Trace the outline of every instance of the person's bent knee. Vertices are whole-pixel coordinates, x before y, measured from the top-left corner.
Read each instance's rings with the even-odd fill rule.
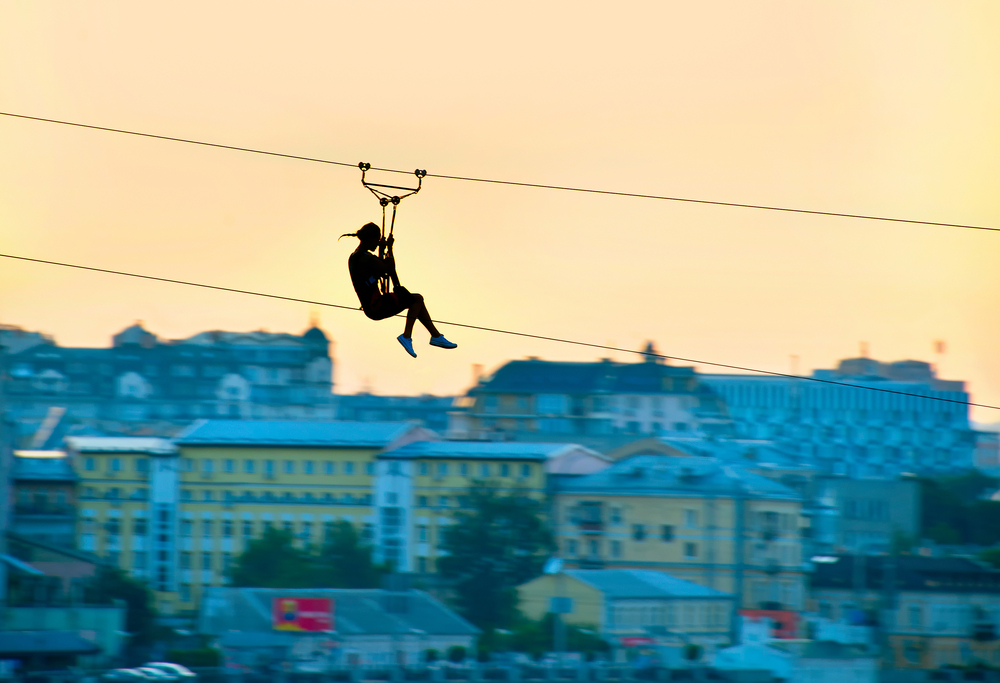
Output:
[[[412,296],[414,301],[418,303],[423,303],[424,299],[422,295],[418,293],[411,293],[411,297]]]

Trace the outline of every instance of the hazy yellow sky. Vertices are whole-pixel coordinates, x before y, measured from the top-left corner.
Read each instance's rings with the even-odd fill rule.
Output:
[[[1,2],[0,7],[0,110],[393,168],[918,219],[1000,226],[1000,4],[992,0],[813,2],[329,2]],[[788,372],[794,354],[801,370],[829,366],[868,342],[874,358],[934,360],[932,340],[948,340],[942,375],[969,381],[975,401],[1000,405],[1000,234],[427,179],[422,193],[404,203],[397,228],[397,255],[403,284],[424,294],[436,318],[635,348],[650,338],[667,354]],[[355,305],[345,263],[356,242],[336,238],[379,215],[356,170],[0,117],[0,251]],[[9,261],[0,262],[0,321],[52,333],[62,345],[107,346],[110,336],[137,319],[162,337],[179,338],[207,329],[303,331],[311,314],[308,306]],[[418,332],[416,361],[397,346],[400,321],[370,322],[357,312],[320,310],[322,324],[335,341],[337,390],[404,393],[464,391],[475,363],[490,369],[513,357],[594,360],[594,350],[457,329],[445,330],[461,347],[449,352],[430,348]],[[1000,420],[1000,411],[978,411],[979,420]]]

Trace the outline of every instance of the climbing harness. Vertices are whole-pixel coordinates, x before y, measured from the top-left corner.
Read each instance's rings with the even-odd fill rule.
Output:
[[[362,162],[357,165],[362,173],[362,184],[378,199],[382,209],[381,238],[379,246],[379,259],[384,257],[386,239],[392,236],[393,232],[397,209],[402,199],[413,195],[420,191],[423,179],[428,171],[421,169],[417,169],[413,172],[418,181],[416,188],[405,187],[369,182],[366,178],[366,174],[371,168],[370,163]],[[379,287],[382,294],[390,293],[390,277],[386,275],[379,280]],[[386,234],[386,206],[393,205],[388,234]],[[385,191],[392,190],[402,191],[402,194],[393,194]]]

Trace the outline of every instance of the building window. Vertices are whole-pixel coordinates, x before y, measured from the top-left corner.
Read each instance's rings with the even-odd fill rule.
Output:
[[[335,469],[335,461],[324,461],[324,474],[329,475],[334,475],[336,470]]]
[[[146,557],[147,557],[145,552],[135,552],[133,555],[133,561],[132,565],[133,569],[142,570],[146,568]]]
[[[224,462],[224,471],[227,473],[235,473],[235,461],[232,459],[226,459]]]
[[[643,524],[632,524],[632,536],[634,540],[639,541],[644,540],[645,536],[645,530]]]
[[[264,473],[267,475],[273,475],[275,472],[275,465],[273,460],[264,460]]]
[[[250,474],[255,473],[255,461],[247,458],[244,462],[244,472]]]
[[[418,526],[418,541],[422,543],[428,542],[428,528],[426,525]]]
[[[438,500],[438,506],[442,508],[448,507],[449,503],[449,498],[446,496],[440,496]]]
[[[461,463],[459,466],[459,472],[460,476],[464,477],[468,477],[468,463]]]
[[[195,472],[194,460],[191,458],[184,458],[182,465],[184,472]]]
[[[593,539],[589,541],[589,552],[590,556],[595,558],[600,556],[600,544],[599,540]]]
[[[303,462],[303,473],[309,475],[314,474],[314,461],[308,460]]]
[[[294,465],[295,465],[294,461],[290,460],[284,460],[284,474],[293,474],[295,469]]]
[[[698,549],[697,544],[688,542],[684,544],[684,559],[697,559]]]
[[[422,476],[426,476],[429,474],[429,470],[428,463],[424,462],[420,462],[418,465],[418,474]]]
[[[229,553],[223,553],[222,557],[223,565],[223,570],[227,571],[231,568],[232,564],[232,555]]]
[[[386,504],[394,506],[398,504],[398,497],[397,493],[393,492],[386,492]]]
[[[210,520],[202,520],[202,536],[205,538],[213,538],[213,522]]]
[[[484,463],[479,466],[479,473],[481,477],[490,477],[490,465],[488,464]]]
[[[531,464],[521,464],[521,477],[526,478],[531,476]]]
[[[242,534],[245,539],[249,539],[253,537],[253,522],[249,520],[244,520],[242,524]]]
[[[294,533],[294,526],[292,521],[284,521],[282,526],[285,532]]]
[[[84,459],[84,469],[88,471],[95,471],[95,459],[92,457],[88,457]]]
[[[354,462],[348,461],[343,463],[344,475],[354,475]]]
[[[181,584],[179,594],[180,592],[180,600],[183,602],[190,602],[191,598],[191,586],[188,584]]]
[[[181,489],[181,497],[182,501],[192,501],[192,491],[187,489]]]
[[[372,476],[376,474],[376,468],[374,462],[367,462],[366,465],[366,474]]]
[[[212,473],[214,470],[214,464],[213,460],[209,459],[203,459],[202,464],[202,469],[203,473]]]
[[[420,573],[427,573],[427,559],[424,557],[419,557],[417,560],[417,571]]]
[[[577,539],[567,539],[567,554],[570,556],[576,556],[577,552]]]
[[[213,569],[212,554],[207,552],[202,554],[202,570],[209,570]]]
[[[674,540],[674,527],[671,525],[661,525],[661,539],[665,542],[670,542]]]
[[[909,624],[911,627],[918,628],[922,627],[922,611],[920,605],[911,605],[908,610]]]
[[[685,527],[690,528],[697,528],[698,524],[698,514],[696,510],[686,509],[684,512],[684,523]]]
[[[428,497],[423,495],[417,497],[417,507],[425,508],[428,507]]]
[[[233,533],[233,522],[230,520],[223,520],[222,525],[223,536],[228,538],[232,537]]]
[[[312,533],[312,523],[308,521],[301,522],[301,537],[308,541],[311,539]]]
[[[115,472],[121,471],[121,460],[118,458],[111,458],[109,462],[109,470]]]
[[[188,520],[182,520],[180,526],[181,537],[191,537],[193,532],[193,525],[192,521]]]
[[[510,466],[506,463],[502,463],[500,466],[500,477],[510,477]]]
[[[185,570],[191,568],[191,552],[180,552],[179,558],[180,568]]]
[[[437,470],[437,476],[442,477],[448,475],[448,463],[438,463]]]
[[[135,470],[138,472],[149,472],[149,462],[147,458],[137,458],[135,461]]]
[[[213,500],[213,492],[210,490],[204,490],[203,493],[203,500],[207,502],[209,502]]]
[[[621,542],[617,540],[612,540],[610,543],[610,553],[612,558],[621,558],[622,554],[621,546]]]
[[[147,533],[147,521],[144,519],[134,519],[132,524],[133,528],[133,534],[137,536],[145,536]]]
[[[611,508],[610,519],[610,523],[613,525],[621,525],[623,520],[622,518],[621,509],[617,507]]]

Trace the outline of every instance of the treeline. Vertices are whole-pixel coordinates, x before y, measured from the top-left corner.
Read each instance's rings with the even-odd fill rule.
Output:
[[[961,475],[934,479],[920,478],[921,494],[921,535],[943,545],[977,545],[990,546],[1000,543],[1000,501],[982,499],[983,495],[997,490],[1000,480],[977,471]]]

